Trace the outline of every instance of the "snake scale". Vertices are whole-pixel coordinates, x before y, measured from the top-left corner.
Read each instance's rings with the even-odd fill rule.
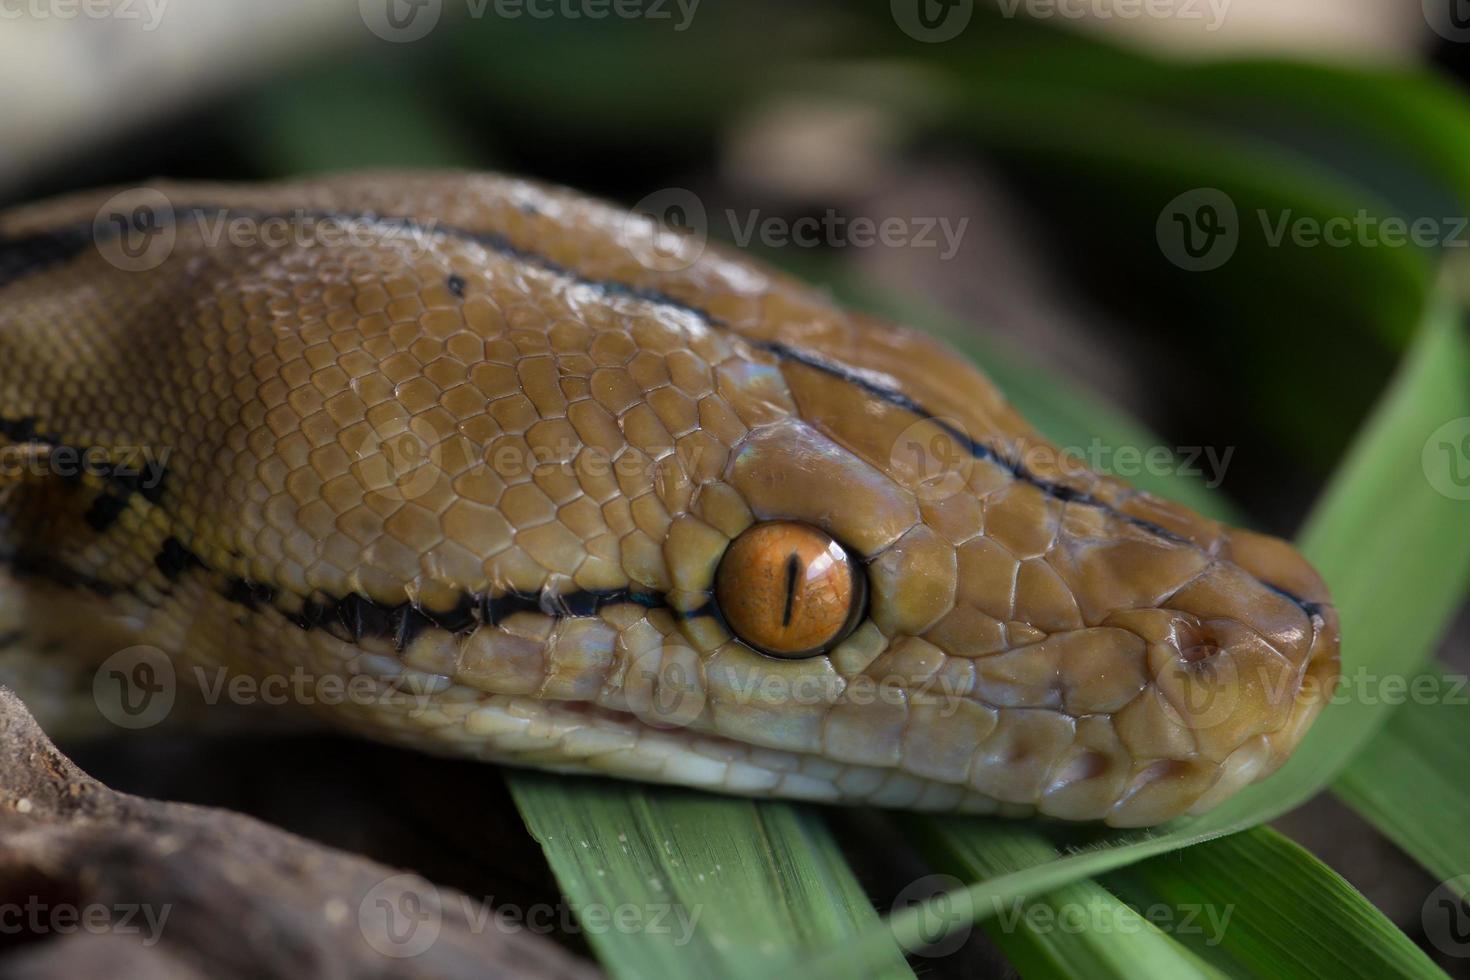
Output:
[[[754,795],[1145,825],[1208,808],[1281,765],[1324,704],[1338,672],[1338,621],[1320,578],[1285,542],[1217,523],[1070,462],[1030,429],[979,371],[933,340],[843,309],[819,291],[714,247],[685,253],[686,239],[566,190],[481,174],[370,173],[252,186],[156,183],[140,191],[151,223],[110,220],[108,191],[73,196],[0,214],[0,434],[8,454],[0,516],[3,604],[17,637],[60,658],[88,647],[95,658],[132,642],[235,675],[355,678],[375,695],[305,706],[348,730],[427,751]]]

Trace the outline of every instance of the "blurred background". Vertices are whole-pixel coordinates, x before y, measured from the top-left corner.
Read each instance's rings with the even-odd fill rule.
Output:
[[[1138,421],[1138,449],[1168,446],[1246,522],[1289,536],[1378,396],[1437,289],[1456,291],[1470,200],[1470,15],[1457,0],[899,0],[889,3],[693,0],[0,0],[0,206],[154,177],[247,181],[356,168],[447,167],[502,170],[563,184],[628,205],[693,194],[696,230],[759,255],[854,304],[939,333],[995,371],[1024,414],[1046,427],[1028,393],[1058,385],[1079,397],[1071,423],[1085,427],[1095,400]],[[454,816],[423,802],[422,779],[466,780],[461,766],[325,738],[297,743],[290,772],[251,775],[255,747],[140,738],[121,746],[77,746],[78,761],[120,789],[229,806],[478,894],[555,891],[534,847],[504,847],[525,835],[497,780],[481,780]],[[1325,798],[1283,823],[1416,938],[1428,876],[1340,806]],[[868,853],[858,865],[876,897],[907,872]],[[1468,663],[1463,616],[1441,657],[1462,670]],[[460,821],[466,805],[483,821],[472,834]],[[887,220],[895,235],[865,235]]]

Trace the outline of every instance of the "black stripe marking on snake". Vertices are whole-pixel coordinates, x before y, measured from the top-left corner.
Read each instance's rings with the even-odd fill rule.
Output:
[[[430,610],[407,601],[389,605],[355,593],[342,598],[326,597],[307,599],[298,612],[286,614],[303,630],[323,629],[345,642],[358,643],[365,637],[392,639],[396,649],[401,652],[426,629],[433,628],[464,636],[483,626],[495,627],[517,613],[533,613],[555,618],[595,616],[604,607],[630,603],[647,608],[663,608],[687,618],[714,614],[710,604],[682,615],[670,607],[664,594],[627,589],[607,590],[582,590],[561,594],[546,591],[534,593],[512,591],[500,595],[461,593],[454,607],[446,611]],[[251,590],[261,587],[236,579],[225,596],[256,610],[260,605]],[[267,603],[277,595],[272,591]]]
[[[52,266],[70,261],[91,245],[94,239],[91,223],[8,238],[0,238],[0,287]]]
[[[152,504],[160,504],[167,470],[161,466],[145,480],[142,470],[137,471],[123,462],[88,463],[94,473],[104,481],[104,486],[83,517],[89,527],[100,533],[110,528],[126,509],[131,498],[136,493]],[[72,445],[56,437],[38,431],[38,420],[32,416],[10,419],[0,418],[0,436],[14,445],[34,444],[47,447],[55,453],[65,453],[78,462],[72,472],[57,470],[55,476],[70,484],[80,484],[83,468],[82,461],[91,459],[98,447],[81,447]]]

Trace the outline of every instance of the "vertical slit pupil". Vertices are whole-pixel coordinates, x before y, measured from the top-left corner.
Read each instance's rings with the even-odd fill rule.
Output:
[[[782,623],[783,627],[789,627],[792,615],[798,576],[801,571],[801,561],[797,552],[793,551],[788,557],[786,569],[787,575],[787,584],[784,610]]]

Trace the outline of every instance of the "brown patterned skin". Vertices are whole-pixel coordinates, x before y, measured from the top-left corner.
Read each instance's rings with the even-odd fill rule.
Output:
[[[259,186],[158,185],[122,206],[153,221],[153,238],[122,237],[106,192],[39,204],[0,215],[0,422],[14,459],[47,461],[7,480],[0,527],[11,584],[5,602],[29,629],[82,640],[96,631],[56,626],[105,620],[113,637],[166,650],[186,678],[215,665],[255,677],[362,678],[374,697],[296,697],[335,722],[374,737],[445,753],[753,794],[1146,825],[1208,807],[1282,763],[1322,705],[1337,674],[1337,620],[1320,579],[1286,543],[1226,527],[1062,460],[969,364],[929,339],[840,309],[821,293],[740,258],[661,237],[619,210],[564,191],[498,176],[389,173]],[[827,654],[791,661],[761,655],[730,635],[712,597],[714,573],[731,540],[756,522],[800,521],[826,531],[864,562],[869,598],[862,624]],[[115,462],[143,451],[164,463],[159,480],[97,465],[79,478],[56,477],[78,450]]]

